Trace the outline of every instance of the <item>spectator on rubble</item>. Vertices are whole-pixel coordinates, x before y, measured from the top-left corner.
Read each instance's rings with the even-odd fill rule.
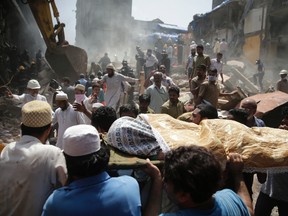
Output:
[[[32,101],[25,104],[22,109],[21,137],[19,141],[8,144],[2,151],[0,157],[0,168],[1,172],[0,179],[0,215],[26,215],[37,216],[41,215],[43,205],[48,197],[56,187],[63,186],[66,182],[66,165],[64,157],[61,150],[54,146],[46,144],[48,138],[52,127],[52,111],[50,106],[47,102],[41,101]]]
[[[152,179],[152,183],[150,191],[150,197],[144,211],[144,215],[154,216],[158,214],[161,204],[161,195],[162,185],[170,198],[179,208],[178,212],[160,214],[161,216],[192,215],[229,215],[246,216],[253,215],[253,206],[243,179],[242,172],[244,165],[241,155],[234,153],[229,153],[229,169],[233,174],[235,187],[235,192],[229,189],[225,189],[219,190],[219,186],[222,179],[222,169],[216,157],[209,151],[203,147],[197,146],[183,146],[172,150],[165,154],[163,173],[163,178],[159,169],[147,159],[147,165],[144,169]]]
[[[190,55],[188,57],[186,65],[186,72],[188,76],[189,81],[190,80],[192,76],[193,72],[193,64],[194,58],[196,55],[196,48],[197,47],[193,48],[192,47]]]
[[[36,56],[36,67],[38,72],[40,72],[42,69],[42,52],[40,48],[37,52],[35,58]]]
[[[155,72],[153,75],[154,80],[154,84],[150,86],[145,90],[144,94],[147,94],[150,98],[151,99],[150,106],[154,111],[156,113],[161,113],[161,106],[168,100],[169,96],[167,90],[167,88],[163,85],[162,84],[163,74],[160,72]]]
[[[204,54],[204,49],[203,45],[199,44],[201,45],[197,45],[196,52],[197,50],[197,57],[196,55],[193,59],[193,66],[192,64],[193,72],[191,78],[194,78],[197,74],[196,75],[196,70],[197,66],[202,64],[206,65],[206,68],[210,68],[210,66],[211,64],[209,55]]]
[[[164,65],[165,67],[166,72],[165,72],[168,76],[171,72],[170,69],[171,61],[168,57],[168,55],[166,51],[164,49],[161,54],[162,56],[161,61],[159,63],[159,67]]]
[[[85,80],[85,76],[82,72],[79,76],[79,80],[76,82],[84,86],[85,87],[88,81],[87,80],[86,78]]]
[[[169,100],[164,103],[161,107],[161,113],[164,113],[169,115],[174,118],[176,118],[186,112],[184,105],[184,103],[179,100],[180,93],[180,89],[177,87],[170,87],[168,91],[169,99]]]
[[[195,104],[198,97],[199,92],[199,88],[200,86],[204,81],[206,77],[206,69],[207,71],[206,65],[202,64],[198,66],[197,66],[196,70],[197,74],[197,76],[192,79],[189,79],[190,88],[191,94],[192,92],[193,98],[194,104]]]
[[[214,54],[216,54],[220,52],[220,42],[218,38],[215,38],[215,41],[213,49]]]
[[[57,140],[56,146],[60,148],[61,149],[63,149],[63,142],[62,144],[63,139],[63,135],[66,129],[74,125],[81,124],[86,124],[86,122],[84,118],[84,114],[80,112],[78,112],[74,110],[72,105],[68,102],[68,98],[67,94],[61,92],[57,94],[55,98],[56,102],[58,108],[55,111],[55,113],[53,117],[53,124],[54,124],[58,123]]]
[[[139,110],[135,104],[125,104],[121,106],[120,105],[119,112],[120,117],[127,116],[134,118],[136,118],[138,116],[139,112]]]
[[[105,101],[106,105],[111,107],[117,111],[119,110],[121,96],[125,93],[124,90],[123,86],[125,81],[128,82],[138,82],[139,80],[134,78],[125,76],[119,73],[115,72],[115,68],[113,64],[108,64],[106,68],[107,72],[103,77],[101,81],[101,84],[107,83],[106,84]]]
[[[98,64],[100,64],[102,69],[103,74],[104,74],[106,73],[107,65],[111,63],[111,61],[109,57],[108,58],[108,53],[105,53],[103,57],[99,60]]]
[[[287,186],[288,172],[280,172],[269,170],[265,173],[257,173],[258,180],[262,185],[256,202],[255,209],[255,216],[270,216],[274,207],[278,206],[278,212],[279,216],[284,216],[288,215],[288,188]],[[282,110],[282,114],[283,118],[280,124],[279,128],[287,130],[288,128],[288,107],[284,107]]]
[[[22,105],[23,105],[31,101],[36,100],[43,101],[47,102],[47,100],[45,96],[39,94],[39,91],[41,87],[38,81],[34,79],[30,79],[27,85],[27,93],[25,93],[19,96],[19,95],[12,94],[12,92],[8,91],[7,94],[8,98],[14,99],[13,100],[13,101],[22,103]]]
[[[70,78],[68,77],[63,77],[62,82],[62,91],[67,94],[68,98],[68,102],[71,104],[73,104],[75,100],[75,88],[71,85]]]
[[[224,54],[223,55],[223,63],[226,64],[227,64],[227,60],[228,48],[228,43],[227,43],[225,38],[224,37],[220,43],[220,53]]]
[[[154,109],[153,111],[149,106],[151,101],[150,98],[150,96],[145,94],[143,94],[139,96],[139,113],[143,113],[146,114],[144,113],[152,114],[154,113]]]
[[[162,74],[162,82],[161,82],[163,86],[165,86],[167,89],[172,86],[176,87],[176,85],[172,79],[172,78],[167,75],[167,73],[165,65],[160,65],[158,69],[158,72],[161,72]],[[157,71],[151,71],[149,75],[145,81],[144,83],[144,87],[147,88],[154,83],[154,73],[157,72]]]
[[[20,64],[22,64],[26,66],[28,66],[30,64],[30,60],[29,51],[26,49],[25,49],[20,56]]]
[[[221,59],[222,59],[223,55],[223,54],[219,52],[219,53],[216,54],[216,58],[211,59],[211,64],[210,68],[211,70],[216,69],[217,69],[217,75],[218,79],[220,74],[221,80],[222,85],[224,83],[223,72],[222,73],[223,69],[223,63]]]
[[[260,92],[264,91],[263,90],[263,79],[265,72],[265,70],[263,62],[260,59],[256,60],[257,70],[257,71],[253,76],[253,81],[256,86],[257,84],[257,80],[260,87]]]
[[[287,70],[281,70],[279,74],[281,79],[279,80],[278,81],[276,85],[277,87],[275,88],[279,91],[281,91],[285,93],[288,93],[288,85],[287,74],[288,74]]]
[[[195,105],[202,104],[200,103],[209,104],[217,108],[219,95],[220,96],[231,96],[237,93],[237,90],[230,93],[226,93],[220,92],[220,87],[218,82],[217,81],[217,69],[213,69],[208,71],[208,80],[203,82],[199,87],[199,91],[198,96],[196,100]]]
[[[107,172],[110,152],[107,146],[101,143],[98,131],[92,125],[77,125],[69,128],[65,131],[63,138],[64,155],[66,160],[68,172],[68,185],[53,192],[47,200],[43,208],[42,216],[59,216],[67,215],[71,216],[86,215],[117,215],[122,216],[141,215],[141,206],[139,185],[135,179],[129,176],[111,177]]]
[[[158,62],[158,60],[154,54],[152,54],[152,50],[151,49],[147,49],[146,55],[145,57],[144,70],[145,78],[146,80],[151,71],[155,70],[157,66]]]
[[[265,127],[265,125],[264,121],[260,119],[255,116],[257,109],[257,103],[254,99],[248,98],[246,98],[241,101],[240,108],[245,110],[248,114],[247,122],[246,126],[251,127]],[[253,190],[252,189],[254,174],[256,173],[246,173],[245,171],[244,175],[244,179],[251,198],[252,199]]]

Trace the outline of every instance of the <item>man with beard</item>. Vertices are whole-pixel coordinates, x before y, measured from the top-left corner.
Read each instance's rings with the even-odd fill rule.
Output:
[[[26,215],[37,216],[41,215],[43,205],[48,197],[54,189],[65,184],[66,180],[66,165],[64,157],[61,150],[54,146],[46,144],[48,138],[52,127],[52,111],[50,105],[46,102],[36,100],[26,103],[22,108],[22,120],[21,129],[22,135],[19,141],[8,144],[2,151],[0,157],[0,168],[1,172],[0,179],[0,215]]]
[[[165,113],[175,118],[179,117],[181,115],[186,112],[185,108],[184,107],[184,103],[180,101],[179,100],[180,91],[178,87],[170,87],[168,91],[169,96],[169,100],[164,103],[161,107],[161,113]]]
[[[111,107],[117,111],[119,107],[120,103],[121,93],[123,93],[123,82],[127,81],[128,82],[138,82],[138,79],[133,78],[125,76],[116,72],[115,73],[115,68],[113,64],[111,63],[112,64],[108,64],[106,68],[107,74],[104,75],[101,81],[101,84],[106,83],[107,88],[105,94],[105,98],[106,106],[110,106]]]
[[[25,93],[19,96],[20,95],[11,94],[13,93],[9,91],[7,94],[8,98],[12,98],[15,102],[19,102],[23,104],[23,105],[27,103],[28,102],[35,100],[43,101],[47,102],[47,100],[45,96],[39,94],[39,90],[41,87],[38,81],[34,79],[30,79],[27,85],[27,93]]]
[[[58,93],[55,98],[56,102],[58,108],[57,108],[53,117],[53,124],[59,123],[58,124],[57,141],[56,146],[60,148],[61,149],[63,149],[62,143],[63,135],[66,129],[74,125],[83,124],[87,123],[85,122],[84,113],[80,112],[74,110],[72,105],[68,102],[68,98],[67,94],[63,93]]]

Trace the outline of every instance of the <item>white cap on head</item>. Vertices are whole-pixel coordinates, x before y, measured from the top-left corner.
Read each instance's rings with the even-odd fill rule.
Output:
[[[287,75],[288,73],[288,71],[286,70],[281,70],[279,74],[280,75],[285,75],[283,74]]]
[[[64,153],[70,156],[82,156],[94,153],[100,150],[101,145],[100,144],[100,139],[99,134],[95,127],[91,125],[79,124],[81,125],[77,125],[69,127],[64,133],[63,138],[63,147]]]
[[[38,81],[34,79],[33,79],[29,80],[29,82],[27,84],[27,88],[30,89],[40,89],[41,87]]]
[[[109,63],[106,67],[106,69],[110,69],[115,70],[115,68],[113,64],[111,63]]]
[[[63,92],[58,92],[60,93],[56,94],[55,100],[68,100],[68,98],[67,94]]]
[[[75,89],[82,90],[80,91],[85,91],[85,86],[81,84],[77,84],[75,87]]]
[[[102,103],[96,102],[98,103],[93,103],[92,106],[92,108],[98,108],[104,106]]]

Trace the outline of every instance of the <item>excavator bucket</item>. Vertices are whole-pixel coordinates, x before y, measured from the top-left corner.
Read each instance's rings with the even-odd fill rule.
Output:
[[[70,45],[64,45],[51,49],[47,49],[45,55],[45,57],[47,61],[55,72],[56,72],[59,77],[63,77],[65,76],[69,77],[73,80],[75,80],[80,77],[79,76],[80,73],[86,73],[87,67],[87,55],[86,51],[78,47],[77,47]]]

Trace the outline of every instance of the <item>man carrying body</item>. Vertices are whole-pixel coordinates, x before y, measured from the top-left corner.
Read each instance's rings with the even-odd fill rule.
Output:
[[[72,105],[68,102],[68,99],[67,94],[63,93],[58,93],[55,98],[57,106],[58,107],[55,112],[53,119],[53,124],[59,123],[58,124],[57,141],[56,146],[60,148],[61,149],[63,149],[63,146],[62,141],[63,135],[66,129],[74,125],[81,124],[85,124],[84,114],[80,112],[78,112],[74,110]]]
[[[185,108],[184,107],[184,103],[180,101],[179,100],[180,91],[178,87],[170,87],[168,91],[169,96],[169,100],[164,103],[161,107],[161,113],[165,113],[175,118],[179,117],[181,115],[186,112]]]
[[[161,113],[161,107],[168,99],[168,93],[166,87],[161,84],[162,80],[162,73],[160,72],[155,72],[153,78],[154,76],[154,84],[150,86],[146,89],[144,94],[145,94],[149,95],[151,100],[150,105],[151,109],[153,109],[155,113]]]
[[[165,155],[163,177],[164,188],[172,202],[179,206],[179,210],[174,213],[166,213],[160,214],[161,216],[192,215],[200,215],[211,216],[215,215],[228,216],[248,216],[253,215],[253,210],[252,203],[250,198],[242,176],[242,172],[244,164],[240,155],[231,153],[229,155],[229,169],[233,176],[235,188],[235,192],[229,189],[225,189],[219,190],[219,186],[222,178],[222,172],[221,167],[217,159],[213,154],[203,147],[197,146],[183,146],[172,150]],[[152,179],[153,183],[150,190],[150,198],[144,212],[145,216],[153,216],[158,215],[159,208],[161,200],[161,193],[162,177],[159,169],[148,160],[146,170]]]
[[[27,85],[27,92],[29,93],[25,93],[19,96],[11,93],[10,90],[7,94],[8,97],[13,99],[13,101],[17,102],[21,102],[22,104],[23,105],[31,101],[33,101],[35,100],[47,102],[47,100],[45,96],[39,94],[39,90],[41,87],[38,81],[33,79],[30,79]]]
[[[65,131],[63,138],[63,144],[64,154],[67,165],[69,180],[68,185],[53,192],[46,202],[43,208],[43,216],[58,216],[98,215],[103,215],[136,216],[141,215],[141,205],[139,187],[137,181],[133,178],[128,176],[124,176],[113,178],[106,172],[108,165],[110,154],[108,147],[105,145],[101,145],[99,134],[97,130],[92,125],[77,125],[69,128]]]
[[[277,85],[276,89],[279,91],[281,91],[285,93],[288,93],[288,87],[287,74],[288,74],[287,70],[281,70],[279,74],[281,78],[277,83]]]
[[[120,105],[120,101],[121,93],[123,92],[122,88],[122,82],[126,81],[129,82],[138,82],[138,79],[133,78],[125,76],[116,72],[115,71],[115,66],[114,68],[113,64],[108,64],[106,68],[107,72],[108,73],[104,75],[101,81],[102,85],[104,83],[106,83],[107,87],[107,89],[105,93],[105,100],[106,106],[110,106],[111,107],[117,111]]]
[[[26,103],[22,108],[22,120],[21,129],[22,135],[19,141],[7,145],[2,151],[0,157],[0,168],[1,172],[0,179],[0,215],[10,215],[37,216],[41,215],[42,208],[46,200],[56,187],[64,185],[66,181],[66,165],[64,157],[60,149],[54,146],[46,144],[48,138],[52,127],[52,111],[50,105],[46,102],[36,100]]]

